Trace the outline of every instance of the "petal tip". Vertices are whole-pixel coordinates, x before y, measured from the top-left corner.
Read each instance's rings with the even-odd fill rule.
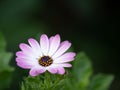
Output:
[[[60,37],[60,34],[57,34],[54,36],[59,37]]]
[[[76,55],[76,53],[75,52],[71,52],[73,53],[73,57],[77,56]]]
[[[47,35],[46,34],[42,34],[41,37],[47,37]]]
[[[23,47],[27,44],[23,43],[20,43],[19,46],[20,49],[25,48]]]
[[[32,40],[34,40],[36,39],[30,38],[29,37],[28,42],[34,41]]]
[[[15,53],[15,56],[19,56],[20,51],[19,51]]]

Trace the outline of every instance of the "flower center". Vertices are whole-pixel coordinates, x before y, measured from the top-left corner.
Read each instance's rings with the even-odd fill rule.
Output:
[[[38,60],[39,64],[45,67],[46,67],[52,64],[53,62],[52,58],[48,56],[44,56],[42,57]]]

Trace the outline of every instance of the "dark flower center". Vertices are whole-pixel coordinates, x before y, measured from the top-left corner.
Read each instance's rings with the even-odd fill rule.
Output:
[[[52,64],[53,62],[52,58],[48,56],[44,56],[42,57],[38,60],[39,64],[45,67],[46,67]]]

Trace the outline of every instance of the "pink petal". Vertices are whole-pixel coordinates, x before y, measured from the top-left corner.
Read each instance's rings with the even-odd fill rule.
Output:
[[[22,51],[26,54],[31,55],[33,55],[33,52],[31,47],[26,44],[23,43],[22,42],[19,46]]]
[[[30,69],[31,68],[35,66],[31,64],[33,63],[31,63],[19,62],[18,62],[17,61],[17,65],[22,68],[26,69]]]
[[[57,73],[57,69],[55,68],[49,67],[51,68],[46,69],[51,73],[53,74]]]
[[[58,60],[54,60],[54,63],[62,63],[69,62],[74,60],[74,58],[70,57],[72,58],[62,59]]]
[[[74,57],[76,54],[73,52],[68,52],[66,53],[56,59],[60,59],[61,57],[61,59],[65,58]]]
[[[30,45],[34,51],[36,53],[37,53],[38,56],[42,56],[42,54],[39,43],[34,39],[32,38],[31,37],[28,41]]]
[[[54,36],[51,36],[49,40],[50,44],[51,44],[51,43],[54,38]]]
[[[19,52],[16,52],[16,56],[20,57],[23,56],[27,56],[25,57],[30,56],[25,54],[21,51],[17,51]]]
[[[38,64],[37,60],[32,60],[20,58],[17,57],[16,60],[18,66],[26,69],[31,68],[38,65]]]
[[[56,34],[54,38],[50,38],[50,47],[48,55],[52,56],[56,51],[58,48],[60,44],[60,35],[57,34],[57,36]]]
[[[40,67],[35,67],[31,69],[29,73],[31,76],[36,76],[45,72],[46,70],[44,68]]]
[[[49,40],[47,36],[48,35],[43,34],[40,39],[40,42],[41,50],[45,56],[46,55],[47,55],[49,48]]]
[[[58,64],[62,67],[72,67],[72,65],[68,63],[67,63]]]
[[[70,53],[66,53],[59,57],[54,60],[54,63],[60,63],[69,62],[74,60],[75,53],[73,52],[68,52]]]
[[[70,48],[71,45],[72,44],[67,41],[65,41],[61,43],[60,46],[56,52],[53,56],[52,58],[54,59],[60,56],[61,55]]]
[[[36,58],[32,55],[25,54],[23,51],[18,51],[17,53],[16,51],[16,56],[22,58],[31,59]]]
[[[33,64],[39,61],[35,59],[30,59],[18,57],[16,59],[17,62],[29,62],[27,63],[32,62]]]
[[[68,63],[56,64],[55,63],[50,66],[46,68],[49,72],[53,74],[57,73],[60,74],[64,74],[65,72],[64,66],[65,67],[71,67],[72,65]]]
[[[58,73],[58,74],[62,74],[61,75],[65,73],[65,69],[63,67],[59,67],[58,69],[57,67]]]

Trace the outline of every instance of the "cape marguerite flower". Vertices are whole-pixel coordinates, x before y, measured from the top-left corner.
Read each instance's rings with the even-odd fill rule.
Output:
[[[58,73],[56,74],[64,74],[65,72],[64,66],[65,67],[71,67],[72,65],[67,62],[69,62],[74,60],[75,53],[74,52],[70,52],[64,53],[70,48],[71,44],[69,41],[64,41],[60,43],[60,35],[51,36],[49,39],[46,34],[42,34],[44,35],[41,35],[40,39],[40,43],[39,43],[34,39],[32,38],[28,39],[28,41],[29,45],[24,43],[21,43],[19,46],[21,50],[21,51],[16,52],[16,61],[18,66],[25,69],[30,69],[29,75],[30,74],[32,76],[36,76],[43,73],[48,70],[50,73],[54,74]]]

